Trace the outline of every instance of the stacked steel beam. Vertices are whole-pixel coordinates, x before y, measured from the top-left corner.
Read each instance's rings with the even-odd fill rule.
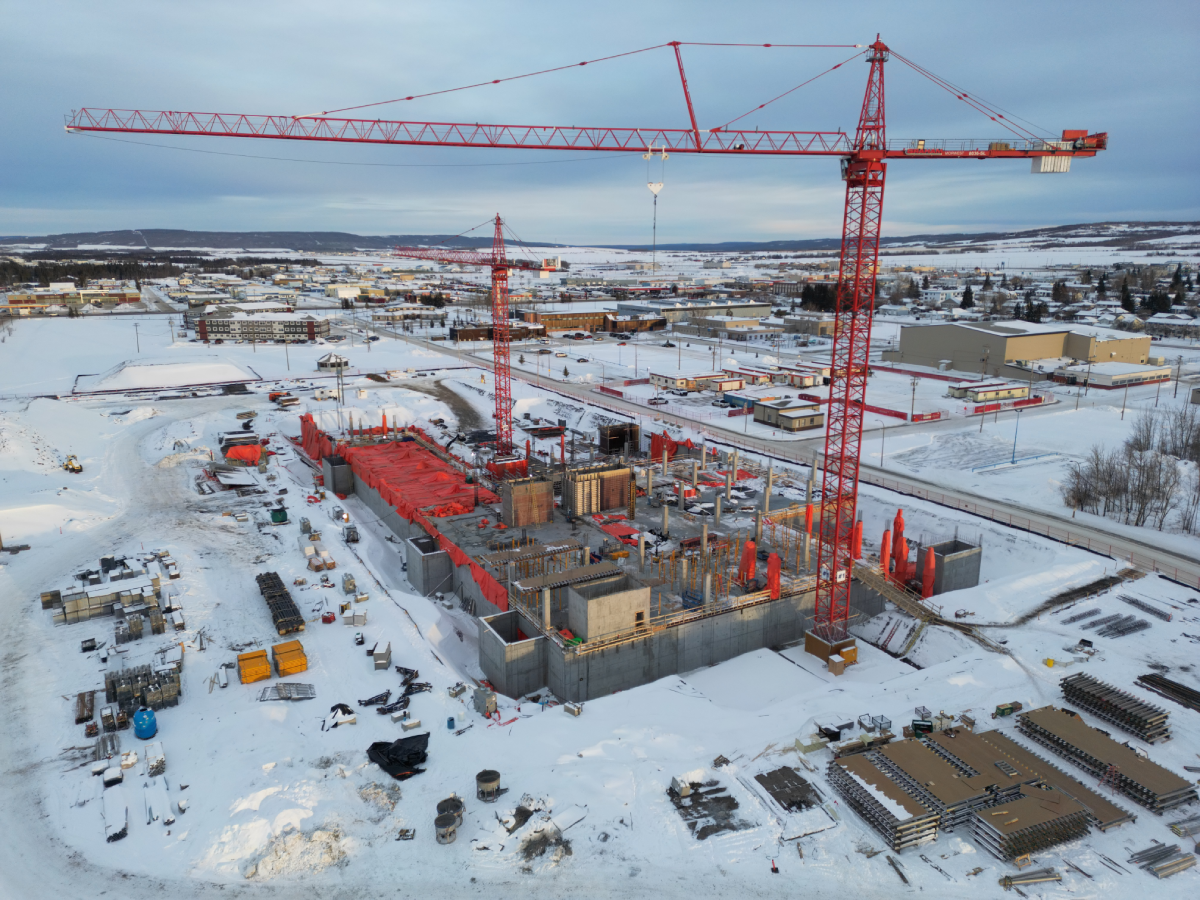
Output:
[[[1200,711],[1200,692],[1178,682],[1166,678],[1156,673],[1138,676],[1137,682],[1140,686],[1163,696],[1193,710]]]
[[[1111,739],[1106,733],[1087,725],[1078,714],[1050,707],[1045,707],[1019,715],[1018,730],[1033,740],[1055,751],[1077,766],[1086,770],[1157,814],[1174,807],[1197,800],[1196,788],[1172,772],[1140,756],[1130,748]]]
[[[1066,700],[1096,715],[1100,718],[1152,744],[1171,739],[1167,710],[1143,702],[1136,697],[1081,672],[1062,678],[1060,687]]]
[[[830,761],[827,771],[829,781],[853,809],[878,831],[891,849],[896,852],[936,840],[938,829],[939,814],[931,810],[915,798],[900,789],[875,763],[878,751],[858,754]]]
[[[1196,864],[1196,858],[1192,853],[1181,852],[1178,844],[1166,845],[1155,843],[1148,848],[1133,854],[1128,861],[1146,871],[1153,873],[1160,879],[1168,877],[1190,868]]]

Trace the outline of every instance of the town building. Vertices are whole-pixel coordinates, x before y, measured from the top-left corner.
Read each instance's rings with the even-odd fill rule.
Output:
[[[947,389],[947,395],[952,398],[968,400],[972,402],[979,403],[1013,399],[1023,399],[1029,397],[1029,385],[1004,381],[952,382]]]
[[[200,318],[196,323],[197,337],[202,340],[245,340],[255,342],[305,342],[327,337],[330,332],[329,320],[308,315],[299,316],[285,313],[263,313],[219,312]]]
[[[882,351],[883,360],[933,368],[978,371],[983,377],[996,376],[1030,380],[1046,380],[1066,361],[1147,365],[1151,348],[1151,337],[1089,326],[1058,324],[1037,324],[1020,321],[1006,321],[991,323],[955,323],[901,327],[899,349]]]
[[[739,390],[746,384],[743,378],[722,372],[699,373],[682,371],[670,371],[658,373],[651,372],[649,378],[652,385],[661,389],[696,391],[708,390],[721,392]]]
[[[790,432],[823,428],[825,416],[817,403],[801,399],[784,398],[754,403],[753,421]]]
[[[1053,372],[1054,380],[1070,385],[1084,385],[1101,389],[1113,389],[1144,384],[1169,381],[1171,377],[1171,367],[1164,365],[1144,365],[1110,362],[1089,365],[1081,364],[1060,367]]]

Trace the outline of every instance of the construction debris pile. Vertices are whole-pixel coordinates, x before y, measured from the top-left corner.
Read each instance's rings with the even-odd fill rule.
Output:
[[[106,703],[117,705],[122,712],[128,713],[139,707],[146,707],[155,710],[178,705],[181,689],[182,654],[176,646],[175,651],[180,654],[178,660],[160,665],[146,665],[105,672],[105,687]]]
[[[1136,753],[1133,749],[1114,740],[1100,730],[1087,725],[1079,714],[1049,706],[1021,714],[1018,719],[1018,727],[1023,734],[1056,752],[1132,799],[1159,814],[1168,809],[1197,799],[1196,788],[1180,777]]]
[[[1164,709],[1143,702],[1129,693],[1120,690],[1083,673],[1077,673],[1061,680],[1060,687],[1066,700],[1088,711],[1151,744],[1171,739],[1167,713]]]

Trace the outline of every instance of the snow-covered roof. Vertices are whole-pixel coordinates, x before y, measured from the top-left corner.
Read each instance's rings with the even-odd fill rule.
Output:
[[[1165,371],[1169,371],[1170,367],[1117,362],[1093,363],[1089,370],[1094,374],[1115,376]],[[1090,367],[1085,364],[1061,367],[1063,371],[1075,373],[1082,372],[1087,373]]]

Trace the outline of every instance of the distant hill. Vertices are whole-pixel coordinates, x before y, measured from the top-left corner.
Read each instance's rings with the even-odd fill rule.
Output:
[[[39,245],[48,250],[69,250],[84,247],[127,248],[164,250],[194,248],[244,252],[249,251],[288,250],[318,254],[362,250],[387,250],[399,245],[440,245],[459,248],[489,247],[492,237],[459,237],[435,234],[362,235],[342,232],[267,231],[251,232],[194,231],[173,229],[142,229],[29,236],[0,236],[0,248]],[[882,238],[881,245],[886,248],[922,248],[975,247],[1003,241],[1018,241],[1047,246],[1111,247],[1129,249],[1170,238],[1200,234],[1200,222],[1113,222],[1058,226],[1011,232],[927,234]],[[804,240],[703,242],[659,244],[658,249],[670,251],[760,253],[837,251],[840,241],[837,237]],[[651,250],[650,244],[624,244],[586,245],[641,252]],[[527,247],[552,248],[564,245],[529,241]]]

